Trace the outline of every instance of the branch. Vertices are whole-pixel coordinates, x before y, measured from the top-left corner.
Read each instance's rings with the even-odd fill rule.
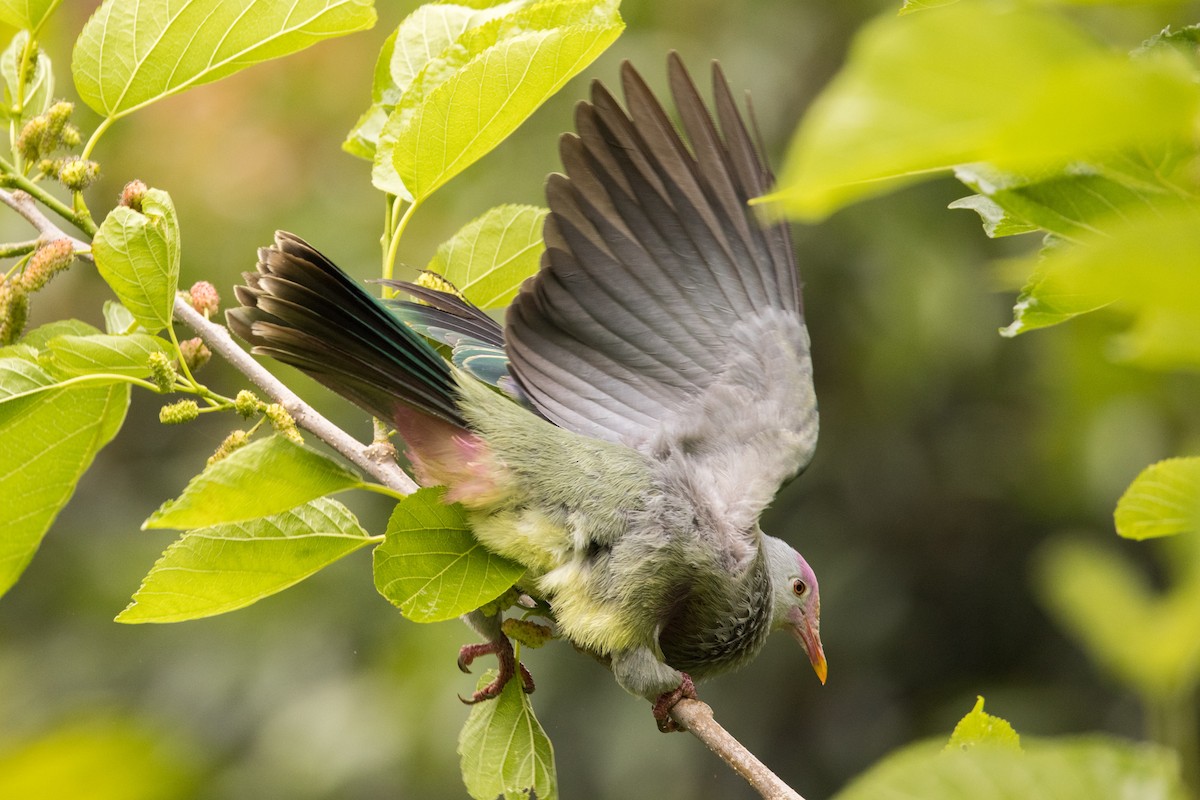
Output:
[[[49,241],[66,238],[72,242],[73,249],[77,251],[88,251],[91,244],[69,236],[64,232],[43,213],[29,194],[23,191],[16,191],[10,192],[0,189],[0,201],[11,208],[33,225],[44,240]]]
[[[276,402],[282,405],[298,424],[315,435],[348,460],[389,488],[403,494],[413,493],[418,488],[411,478],[386,453],[374,458],[372,448],[363,444],[338,427],[310,406],[256,361],[234,341],[226,328],[210,321],[178,296],[173,309],[175,318],[182,321],[194,330],[211,350],[220,355]]]
[[[682,699],[671,709],[670,714],[677,724],[694,735],[744,779],[766,800],[805,800],[779,778],[714,719],[711,707],[699,700]]]
[[[376,453],[374,448],[363,444],[335,425],[306,403],[237,345],[224,327],[210,321],[177,296],[174,305],[174,315],[194,330],[211,350],[221,355],[273,400],[283,406],[298,424],[315,435],[351,462],[384,485],[402,494],[410,494],[418,487],[387,453]],[[33,225],[45,242],[68,238],[80,257],[91,261],[90,244],[69,236],[44,214],[30,195],[22,191],[8,192],[0,188],[0,202],[8,206]]]

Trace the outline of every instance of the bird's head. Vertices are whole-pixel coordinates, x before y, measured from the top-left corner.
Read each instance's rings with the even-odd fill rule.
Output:
[[[827,675],[827,666],[819,633],[820,600],[817,579],[812,569],[800,554],[784,542],[774,537],[764,536],[774,597],[773,616],[773,628],[786,628],[803,647],[819,679],[824,683]]]

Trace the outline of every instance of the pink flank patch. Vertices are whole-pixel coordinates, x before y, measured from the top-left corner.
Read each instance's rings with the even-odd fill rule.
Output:
[[[447,486],[446,501],[459,502],[470,508],[480,508],[495,504],[503,498],[504,494],[500,486],[501,470],[484,441],[476,434],[433,416],[404,407],[397,407],[393,413],[393,420],[407,447],[406,453],[413,465],[418,481],[425,486]]]

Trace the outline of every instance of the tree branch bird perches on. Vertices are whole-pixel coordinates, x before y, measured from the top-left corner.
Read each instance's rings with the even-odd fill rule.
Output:
[[[608,663],[621,687],[650,701],[661,729],[671,729],[670,708],[682,698],[695,698],[693,681],[738,667],[756,656],[771,631],[785,628],[797,638],[823,683],[827,667],[819,635],[819,593],[816,575],[798,551],[761,531],[758,518],[781,486],[811,460],[819,422],[793,246],[785,223],[762,223],[747,202],[769,191],[773,181],[718,65],[713,68],[715,122],[678,57],[670,55],[669,79],[683,137],[633,67],[622,65],[626,111],[599,82],[576,110],[576,133],[561,137],[562,174],[549,176],[542,269],[522,287],[502,327],[454,292],[393,281],[415,300],[381,303],[302,239],[280,232],[236,293],[243,307],[229,312],[229,324],[254,350],[299,368],[397,429],[421,484],[447,486],[447,500],[462,503],[480,544],[527,567],[520,588],[550,605],[562,636]],[[500,657],[501,675],[472,699],[493,698],[514,675],[527,682],[496,619],[475,614],[470,621],[489,641],[463,649],[462,664],[487,651]],[[427,340],[450,345],[454,357],[447,361]]]

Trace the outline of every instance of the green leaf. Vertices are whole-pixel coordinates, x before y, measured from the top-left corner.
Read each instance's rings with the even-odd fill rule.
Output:
[[[948,208],[974,210],[980,217],[986,234],[992,238],[996,238],[1033,232],[1038,230],[1037,226],[1014,216],[989,196],[982,194],[974,194],[955,201],[949,204]]]
[[[971,188],[981,193],[1003,211],[1006,220],[1030,230],[1039,228],[1063,238],[1077,241],[1102,231],[1126,217],[1162,206],[1179,202],[1179,189],[1163,180],[1172,158],[1164,152],[1155,161],[1154,174],[1148,179],[1140,177],[1148,165],[1143,161],[1139,165],[1134,158],[1144,158],[1145,153],[1133,158],[1111,159],[1109,164],[1074,164],[1064,170],[1022,174],[1001,172],[980,163],[956,168],[955,176]],[[965,207],[956,203],[950,207]]]
[[[902,16],[887,13],[864,28],[854,42],[846,66],[813,104],[792,141],[777,193],[769,196],[791,214],[815,220],[841,207],[960,164],[986,162],[1003,169],[1021,171],[1059,165],[1115,151],[1131,151],[1189,139],[1200,108],[1200,92],[1186,59],[1168,50],[1135,60],[1109,51],[1080,29],[1056,14],[1024,6],[975,2]]]
[[[1126,538],[1140,540],[1188,532],[1195,534],[1200,531],[1200,457],[1168,459],[1149,466],[1138,475],[1119,499],[1114,516],[1117,533]]]
[[[180,257],[180,234],[174,207],[168,194],[162,190],[148,189],[143,200],[141,213],[123,205],[115,207],[105,219],[93,239],[92,250],[97,269],[123,304],[148,333],[155,333],[170,326],[174,299],[178,281]]]
[[[624,26],[613,0],[545,0],[467,32],[446,58],[427,64],[420,79],[402,98],[384,128],[376,158],[377,172],[395,173],[411,198],[418,203],[506,138],[545,101],[614,42]]]
[[[211,465],[191,480],[177,499],[166,502],[143,523],[143,529],[164,528],[188,529],[249,520],[284,511],[325,495],[362,485],[361,477],[316,450],[294,443],[279,434],[251,443]]]
[[[105,0],[83,29],[75,45],[71,70],[79,96],[96,112],[112,121],[162,98],[226,77],[254,64],[294,53],[323,40],[370,28],[376,19],[371,0],[291,0],[285,3],[274,0],[194,0],[170,4],[145,0]]]
[[[374,159],[383,125],[403,95],[426,67],[451,47],[464,32],[530,4],[531,0],[511,0],[503,3],[494,3],[482,8],[450,3],[428,3],[420,6],[404,19],[383,45],[375,69],[372,91],[372,104],[352,130],[342,146],[346,151],[369,160]],[[391,193],[409,197],[399,185],[399,178],[394,172],[385,179],[402,189]],[[426,80],[434,82],[433,75],[427,75]]]
[[[1020,738],[1009,722],[1003,719],[983,712],[984,700],[982,696],[978,696],[974,708],[957,723],[945,748],[966,750],[980,744],[1007,748],[1020,752]]]
[[[476,800],[521,799],[554,800],[557,796],[557,783],[552,744],[534,715],[529,697],[523,690],[520,679],[508,682],[499,696],[493,700],[474,704],[459,736],[458,749],[464,783],[471,797]],[[488,673],[479,680],[480,688],[494,678],[494,673]]]
[[[1200,583],[1194,575],[1182,577],[1163,593],[1154,589],[1141,571],[1110,548],[1089,540],[1068,539],[1050,543],[1037,562],[1036,585],[1048,610],[1065,630],[1077,639],[1095,663],[1144,697],[1156,701],[1177,697],[1196,685],[1200,672],[1200,638],[1194,634],[1200,627]],[[1164,543],[1191,550],[1174,554],[1173,565],[1194,564],[1200,557],[1200,537],[1176,537]]]
[[[30,31],[37,31],[62,0],[0,0],[0,20],[14,27]]]
[[[280,513],[243,522],[217,525],[187,532],[168,548],[144,579],[131,604],[115,618],[121,623],[166,623],[201,618],[239,609],[294,585],[337,560],[375,540],[358,523],[353,514],[341,504],[325,497]]]
[[[32,73],[22,88],[18,66],[30,37],[28,30],[20,30],[15,36],[7,49],[0,56],[0,73],[4,79],[3,117],[13,118],[22,123],[45,112],[54,100],[54,77],[50,58],[39,48],[36,53]],[[15,113],[19,96],[21,100],[20,113]]]
[[[128,385],[54,387],[56,377],[27,359],[9,357],[0,360],[0,480],[0,595],[12,586],[31,559],[54,519],[70,498],[77,483],[101,448],[113,438],[123,422],[129,401]]]
[[[67,335],[55,337],[46,346],[46,355],[57,371],[70,375],[97,373],[110,373],[140,378],[150,376],[149,359],[152,353],[168,354],[168,344],[160,338],[143,333],[135,333],[127,335],[96,334],[87,336]]]
[[[1084,237],[1079,245],[1057,247],[1044,254],[1016,306],[1014,323],[1004,331],[1009,336],[1062,321],[1081,313],[1109,305],[1132,316],[1133,324],[1119,341],[1116,356],[1153,368],[1200,368],[1200,273],[1194,267],[1200,260],[1200,239],[1194,233],[1200,229],[1200,208],[1185,206],[1152,209],[1115,222],[1103,232]]]
[[[127,308],[115,301],[107,300],[103,306],[103,314],[105,322],[105,331],[110,334],[128,334],[142,329]]]
[[[389,522],[384,543],[374,550],[375,587],[408,618],[418,622],[433,622],[451,619],[474,610],[504,593],[522,576],[524,567],[488,551],[472,536],[462,506],[441,503],[441,488],[426,488],[400,501]]]
[[[483,309],[505,308],[516,295],[524,280],[536,273],[544,246],[541,232],[548,209],[519,205],[503,205],[491,209],[465,226],[440,246],[427,268],[440,274],[456,286],[468,300]]]
[[[882,798],[919,798],[923,800],[1128,800],[1184,800],[1188,796],[1182,785],[1175,757],[1164,749],[1102,737],[1028,741],[1024,752],[1002,747],[974,747],[965,751],[956,749],[943,752],[940,742],[919,743],[891,754],[835,795],[835,800],[878,800]]]

